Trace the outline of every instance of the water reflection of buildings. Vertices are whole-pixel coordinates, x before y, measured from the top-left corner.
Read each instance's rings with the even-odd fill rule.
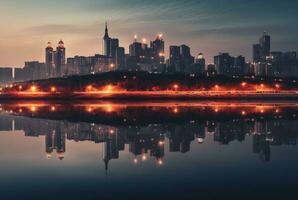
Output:
[[[260,155],[261,159],[265,161],[270,161],[270,146],[281,145],[296,145],[298,136],[296,129],[297,120],[286,120],[280,119],[276,120],[252,119],[235,119],[223,122],[215,121],[207,121],[201,122],[191,121],[187,123],[180,124],[170,123],[150,124],[135,126],[115,126],[87,123],[76,123],[43,119],[36,119],[6,115],[1,115],[0,120],[0,130],[5,131],[20,130],[24,130],[26,136],[36,137],[39,136],[45,136],[46,152],[48,158],[51,158],[55,150],[59,159],[63,159],[66,148],[66,140],[78,141],[92,141],[96,143],[101,143],[103,148],[103,159],[107,170],[109,161],[120,158],[118,153],[125,150],[125,145],[129,145],[129,152],[133,154],[134,158],[133,162],[137,163],[146,160],[150,157],[154,158],[158,165],[163,164],[165,155],[165,144],[168,138],[169,146],[169,152],[177,152],[186,153],[191,150],[191,144],[196,140],[199,144],[204,143],[206,137],[213,137],[214,141],[222,145],[227,145],[234,141],[242,142],[250,135],[253,139],[253,152]]]

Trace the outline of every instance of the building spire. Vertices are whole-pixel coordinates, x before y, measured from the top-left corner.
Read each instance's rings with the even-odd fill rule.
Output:
[[[108,24],[106,20],[105,25],[105,37],[109,37],[108,30]]]
[[[104,159],[105,167],[105,174],[108,175],[108,168],[109,160],[108,159]]]

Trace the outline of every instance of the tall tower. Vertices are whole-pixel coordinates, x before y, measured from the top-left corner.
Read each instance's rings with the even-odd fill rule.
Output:
[[[52,44],[53,43],[49,42],[48,41],[47,46],[45,50],[45,62],[47,70],[47,77],[51,77],[55,67],[54,63],[55,61],[55,54],[53,49]]]
[[[103,38],[103,55],[106,56],[110,56],[111,44],[111,38],[109,37],[108,30],[108,26],[106,21],[105,26],[105,34]]]
[[[266,57],[270,55],[271,45],[271,38],[265,31],[259,41],[260,43],[260,50],[261,60],[264,61],[266,60]]]
[[[163,64],[165,61],[165,54],[164,56],[165,50],[165,43],[162,37],[164,36],[162,34],[158,34],[156,38],[156,40],[151,42],[151,47],[153,51],[153,55],[155,60],[160,64]]]
[[[62,68],[65,64],[65,49],[66,51],[64,44],[64,43],[61,39],[58,44],[58,46],[56,52],[56,64],[55,62],[56,68],[56,76],[58,76],[58,77],[63,75],[62,72]]]

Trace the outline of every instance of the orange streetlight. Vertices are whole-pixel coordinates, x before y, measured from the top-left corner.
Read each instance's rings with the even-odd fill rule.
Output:
[[[275,84],[275,88],[278,89],[280,89],[281,86],[279,84]]]
[[[37,86],[34,85],[30,87],[31,92],[36,92],[37,90]]]
[[[88,85],[86,88],[86,90],[90,92],[93,88],[92,85]]]
[[[53,93],[57,92],[57,88],[54,86],[51,87],[51,92]]]
[[[174,84],[173,87],[176,91],[177,90],[179,89],[179,85],[178,84]]]
[[[241,85],[243,87],[244,87],[248,84],[246,82],[242,82]]]

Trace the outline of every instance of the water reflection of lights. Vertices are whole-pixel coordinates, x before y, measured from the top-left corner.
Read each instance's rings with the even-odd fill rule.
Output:
[[[51,110],[52,112],[56,111],[56,107],[55,106],[51,106]]]
[[[54,86],[51,87],[51,92],[53,93],[57,92],[57,88]]]
[[[89,113],[93,112],[93,108],[92,107],[88,107],[87,106],[86,111]]]
[[[137,118],[131,118],[131,120],[128,120],[129,115],[125,112],[121,112],[129,109],[136,109],[141,108],[153,113],[156,112],[161,112],[166,114],[171,113],[179,115],[181,114],[189,113],[189,111],[196,113],[204,112],[213,112],[219,115],[223,113],[229,113],[235,115],[248,116],[258,114],[282,114],[285,109],[283,109],[288,107],[298,109],[298,104],[294,103],[296,102],[290,103],[241,103],[241,102],[237,104],[232,102],[232,103],[215,102],[205,103],[196,102],[192,103],[182,102],[157,102],[147,103],[149,102],[120,103],[108,102],[110,103],[76,104],[70,104],[68,105],[56,103],[32,103],[16,104],[10,105],[2,104],[2,110],[9,112],[11,110],[15,113],[21,113],[26,114],[27,111],[32,112],[43,112],[44,115],[47,112],[54,112],[56,113],[63,112],[67,109],[70,109],[74,111],[79,111],[83,110],[87,113],[91,113],[95,115],[100,113],[104,113],[112,115],[119,115],[123,121],[127,122],[132,120],[136,122]],[[57,111],[59,106],[59,112]]]
[[[178,108],[174,108],[173,112],[176,114],[179,113],[179,109]]]
[[[165,141],[159,141],[158,145],[159,143],[159,146],[164,146],[165,145]]]
[[[147,156],[148,155],[144,154],[142,156],[142,161],[146,161],[147,160]]]
[[[158,159],[157,162],[158,165],[163,165],[164,163],[165,162],[161,159]]]
[[[197,140],[199,144],[205,143],[204,142],[204,138],[198,138]]]
[[[133,159],[134,164],[137,164],[138,163],[138,159],[136,158]]]
[[[34,106],[30,106],[32,107],[30,108],[31,112],[36,112],[37,110],[38,109]]]

